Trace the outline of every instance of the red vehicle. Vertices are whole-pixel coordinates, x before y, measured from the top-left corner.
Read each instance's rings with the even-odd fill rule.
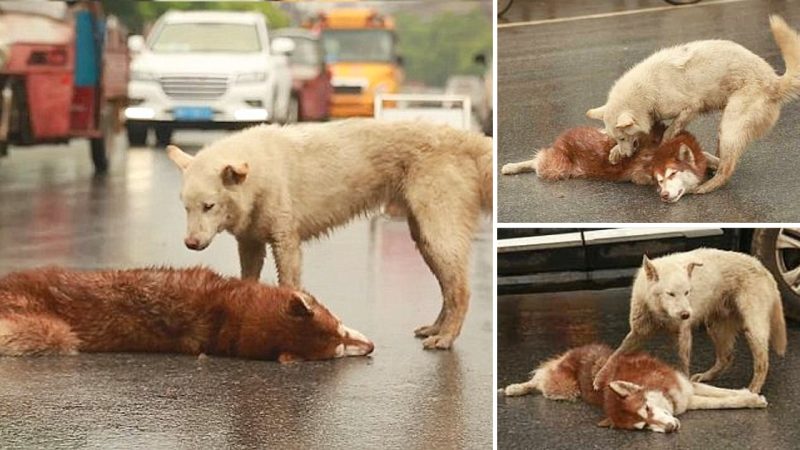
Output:
[[[295,100],[299,102],[299,121],[305,121],[327,120],[330,115],[331,98],[334,91],[331,82],[331,72],[325,61],[324,50],[318,37],[313,33],[303,29],[281,29],[272,33],[272,37],[283,37],[291,39],[294,43],[295,47],[290,56],[290,66],[293,82],[293,95]]]
[[[92,160],[98,173],[106,172],[108,164],[106,138],[110,136],[116,123],[115,118],[126,94],[128,59],[124,33],[114,20],[105,21],[99,2],[64,2],[3,2],[0,6],[0,120],[0,156],[7,155],[9,145],[30,145],[65,142],[74,137],[89,138]]]

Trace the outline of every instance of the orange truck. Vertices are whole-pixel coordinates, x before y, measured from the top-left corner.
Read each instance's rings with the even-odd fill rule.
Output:
[[[390,94],[398,92],[402,79],[402,60],[396,53],[397,39],[393,19],[372,9],[354,8],[329,10],[319,13],[306,23],[306,27],[320,34],[326,56],[326,60],[331,70],[333,90],[331,109],[331,117],[372,116],[375,94]]]

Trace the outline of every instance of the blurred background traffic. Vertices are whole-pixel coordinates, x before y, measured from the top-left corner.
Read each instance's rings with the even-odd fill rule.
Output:
[[[7,156],[11,147],[71,142],[74,138],[86,138],[96,172],[106,172],[111,152],[125,145],[161,147],[177,139],[200,143],[209,139],[191,133],[175,136],[177,130],[236,129],[256,123],[285,123],[374,116],[389,119],[421,117],[492,133],[491,2],[464,1],[442,2],[186,2],[106,0],[61,2],[37,1],[0,1],[0,155]]]

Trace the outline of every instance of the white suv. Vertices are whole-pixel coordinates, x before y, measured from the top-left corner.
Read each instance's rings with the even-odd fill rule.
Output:
[[[133,51],[138,53],[131,63],[131,79],[128,89],[130,103],[125,112],[128,135],[131,145],[144,145],[149,127],[155,129],[158,145],[168,144],[173,130],[177,128],[207,129],[212,128],[234,128],[261,122],[286,122],[297,115],[290,110],[298,106],[291,98],[292,79],[287,56],[293,49],[294,44],[286,38],[276,38],[271,45],[264,16],[258,13],[205,11],[187,12],[170,11],[159,18],[145,42],[141,37],[135,37],[128,42]]]

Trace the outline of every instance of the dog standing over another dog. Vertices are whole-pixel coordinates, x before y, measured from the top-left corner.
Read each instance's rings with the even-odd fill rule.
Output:
[[[753,356],[753,376],[748,388],[755,393],[760,392],[768,372],[770,343],[778,355],[784,355],[787,344],[786,328],[780,293],[772,274],[755,257],[737,252],[702,248],[693,251],[673,254],[651,260],[645,257],[633,284],[630,307],[630,331],[595,379],[594,387],[600,389],[614,358],[634,350],[656,331],[665,330],[677,336],[679,355],[684,373],[689,374],[693,327],[704,323],[715,348],[716,362],[708,371],[691,376],[691,380],[700,382],[714,379],[731,365],[737,333],[743,332]]]
[[[677,431],[680,427],[680,421],[675,417],[687,410],[706,409],[763,408],[768,404],[764,397],[746,390],[724,389],[697,382],[690,382],[683,374],[657,359],[645,353],[627,354],[609,362],[612,351],[607,345],[591,344],[570,350],[542,364],[534,371],[529,381],[510,385],[500,391],[507,396],[522,396],[538,390],[548,399],[573,401],[582,398],[585,402],[602,407],[606,416],[597,426],[634,430],[646,429],[663,433]],[[595,390],[591,382],[604,364],[608,367],[599,390]]]
[[[693,191],[699,194],[711,192],[723,186],[733,174],[737,163],[748,144],[768,132],[779,119],[781,105],[796,98],[800,93],[800,36],[777,15],[770,16],[771,31],[785,62],[786,72],[780,77],[766,61],[737,43],[723,40],[711,40],[697,41],[660,50],[636,65],[616,81],[609,93],[605,105],[587,111],[587,117],[604,120],[606,132],[617,141],[608,158],[613,164],[634,154],[642,137],[646,136],[656,121],[673,120],[663,135],[665,140],[671,139],[683,130],[687,124],[697,116],[710,111],[723,110],[718,135],[719,168],[713,177]]]
[[[444,303],[437,318],[431,325],[419,327],[415,333],[428,349],[448,349],[460,332],[469,304],[469,265],[472,239],[482,212],[490,213],[492,209],[492,141],[484,135],[420,121],[398,122],[369,119],[350,119],[322,124],[301,124],[282,127],[257,126],[226,137],[206,147],[193,157],[174,146],[167,146],[168,155],[183,172],[181,198],[187,213],[186,247],[195,250],[205,249],[219,231],[229,231],[237,240],[243,278],[259,278],[263,266],[267,243],[272,247],[280,286],[300,287],[301,242],[326,234],[357,216],[376,210],[389,201],[405,207],[412,237],[425,261],[440,283]]]

